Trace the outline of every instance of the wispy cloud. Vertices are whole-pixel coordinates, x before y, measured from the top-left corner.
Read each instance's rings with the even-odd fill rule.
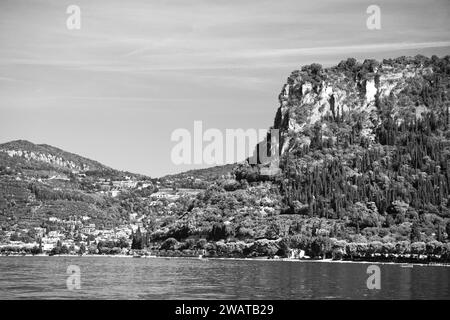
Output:
[[[16,82],[20,80],[14,78],[8,77],[1,77],[0,75],[0,82]]]
[[[377,52],[400,50],[431,48],[450,47],[450,41],[439,41],[437,42],[424,42],[410,43],[406,42],[390,43],[384,43],[362,44],[356,45],[334,46],[313,47],[305,48],[292,48],[280,49],[256,50],[237,52],[232,53],[232,56],[249,58],[270,57],[274,56],[279,57],[305,55],[331,55],[355,53],[368,52],[372,53]]]

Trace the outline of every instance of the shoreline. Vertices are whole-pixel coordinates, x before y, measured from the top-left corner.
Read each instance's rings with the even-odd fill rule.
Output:
[[[254,258],[241,258],[219,257],[205,257],[185,256],[187,257],[179,256],[144,256],[122,255],[102,255],[98,254],[80,255],[63,254],[59,255],[38,254],[36,255],[29,254],[21,255],[0,255],[0,259],[4,257],[68,257],[79,258],[88,257],[97,258],[129,258],[152,259],[178,259],[199,260],[206,261],[210,260],[251,261],[283,262],[326,263],[331,263],[370,264],[393,265],[412,267],[416,266],[441,267],[450,267],[450,263],[430,263],[408,262],[396,262],[376,261],[354,260],[343,260],[321,259],[292,259],[288,258],[270,259],[266,257]]]

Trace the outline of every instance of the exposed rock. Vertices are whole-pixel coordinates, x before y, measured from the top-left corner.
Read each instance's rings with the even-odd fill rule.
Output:
[[[377,107],[377,100],[390,97],[394,99],[393,116],[403,113],[405,108],[413,108],[414,113],[418,118],[429,110],[423,105],[405,107],[397,103],[396,98],[400,91],[404,89],[409,79],[418,79],[423,81],[423,77],[433,73],[432,68],[413,63],[398,66],[387,63],[382,63],[375,67],[369,67],[366,74],[347,74],[335,67],[320,70],[312,80],[310,66],[306,66],[300,71],[294,71],[283,86],[282,92],[279,96],[280,105],[273,127],[280,130],[282,135],[281,148],[281,154],[285,153],[294,145],[298,148],[311,143],[310,131],[316,123],[326,119],[336,119],[340,117],[345,117],[350,115],[360,117],[362,123],[361,134],[371,141],[374,141],[374,131],[380,123]],[[326,126],[322,125],[322,135],[326,136],[328,131]],[[328,136],[332,137],[334,135],[328,132]]]

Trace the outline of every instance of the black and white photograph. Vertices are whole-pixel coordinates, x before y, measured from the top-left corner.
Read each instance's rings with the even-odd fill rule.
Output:
[[[164,315],[175,319],[206,319],[239,315],[245,318],[272,319],[282,311],[276,301],[347,300],[450,300],[450,0],[276,0],[0,0],[0,300],[128,300],[159,301]]]

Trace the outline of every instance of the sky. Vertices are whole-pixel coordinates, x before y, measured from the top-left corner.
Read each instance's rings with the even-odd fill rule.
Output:
[[[450,53],[450,0],[399,0],[377,1],[351,0],[336,1],[264,0],[69,0],[0,0],[0,143],[20,139],[49,144],[98,161],[114,168],[157,177],[208,165],[176,165],[171,158],[171,152],[176,143],[170,139],[174,129],[185,128],[193,132],[194,121],[203,121],[203,129],[266,129],[271,126],[278,106],[278,95],[290,72],[314,61],[328,67],[348,57],[377,59],[418,54],[443,56]],[[81,29],[69,30],[65,24],[69,16],[66,12],[69,5],[77,5],[81,11]],[[381,29],[373,30],[367,29],[367,6],[378,5],[381,13]]]

